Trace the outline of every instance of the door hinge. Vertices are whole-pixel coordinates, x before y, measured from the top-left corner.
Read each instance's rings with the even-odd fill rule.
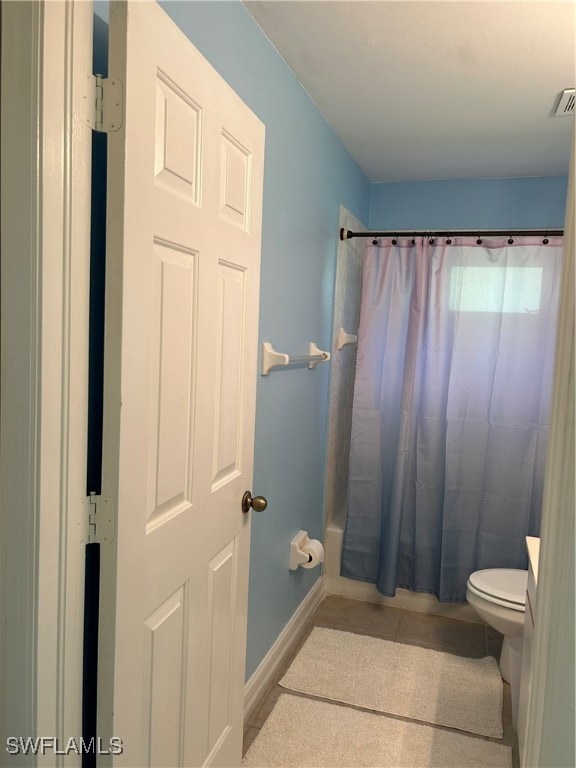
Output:
[[[114,505],[112,499],[91,493],[89,497],[88,532],[88,543],[97,543],[104,544],[111,543],[114,537],[114,524],[115,526]]]
[[[118,131],[122,125],[124,105],[123,94],[123,83],[116,78],[105,78],[99,75],[90,75],[89,80],[89,87],[88,91],[90,103],[88,111],[88,124],[94,131],[108,133]]]

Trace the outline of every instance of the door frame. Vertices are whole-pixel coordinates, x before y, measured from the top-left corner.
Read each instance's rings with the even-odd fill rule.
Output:
[[[5,760],[21,765],[21,756],[9,757],[5,750],[7,736],[49,736],[64,742],[81,736],[84,551],[87,531],[86,469],[91,153],[91,131],[88,125],[88,77],[92,71],[92,2],[45,1],[35,2],[2,2],[2,126],[1,335],[0,552],[0,740]],[[38,765],[77,765],[78,755],[56,756],[48,745],[45,756],[27,757]]]
[[[542,516],[542,539],[538,568],[537,600],[534,630],[534,647],[529,700],[527,706],[526,741],[521,759],[523,767],[568,764],[557,762],[571,757],[563,752],[571,741],[573,750],[574,692],[568,681],[574,682],[574,630],[575,560],[574,541],[575,487],[574,476],[575,454],[575,280],[576,246],[575,233],[576,135],[573,131],[565,222],[564,255],[559,305],[554,383]]]

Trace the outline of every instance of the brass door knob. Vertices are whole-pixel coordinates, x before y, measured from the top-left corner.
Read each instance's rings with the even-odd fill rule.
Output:
[[[250,491],[246,491],[242,498],[242,509],[243,513],[248,513],[250,508],[257,512],[263,512],[267,507],[267,502],[266,498],[262,496],[258,496],[252,497]]]

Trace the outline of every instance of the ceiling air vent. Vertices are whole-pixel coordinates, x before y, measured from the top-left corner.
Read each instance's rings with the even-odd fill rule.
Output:
[[[559,99],[554,112],[554,116],[562,116],[574,114],[575,108],[575,88],[570,89],[566,89],[561,92]]]

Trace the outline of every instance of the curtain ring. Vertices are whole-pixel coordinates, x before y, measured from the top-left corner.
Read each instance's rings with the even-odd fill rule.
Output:
[[[392,245],[397,245],[397,232],[394,237],[393,237],[391,241]]]
[[[452,240],[449,234],[448,237],[446,240],[446,244],[449,245],[452,243]]]
[[[417,233],[413,233],[413,236],[411,241],[412,245],[415,245],[416,244],[415,235]]]
[[[545,244],[545,245],[549,243],[549,240],[547,234],[547,230],[545,233],[545,236],[543,240],[543,244]]]
[[[378,239],[376,238],[372,240],[372,245],[378,245]]]
[[[507,241],[509,245],[512,245],[514,242],[514,238],[513,240],[511,233],[508,240],[509,241]]]
[[[478,237],[476,243],[479,245],[481,245],[483,242],[482,238],[480,237],[480,233],[478,233]]]
[[[429,240],[429,244],[431,245],[435,244],[433,243],[435,242],[433,237],[432,236]]]

